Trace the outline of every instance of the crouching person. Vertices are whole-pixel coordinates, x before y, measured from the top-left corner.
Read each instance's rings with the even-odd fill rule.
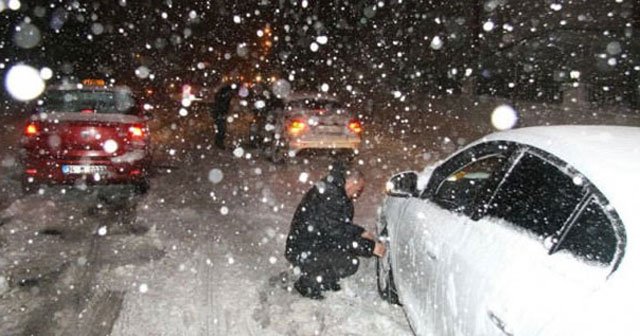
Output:
[[[340,161],[332,165],[330,173],[305,194],[294,215],[286,244],[285,256],[289,262],[300,269],[300,276],[293,286],[303,296],[315,299],[323,299],[322,291],[331,290],[340,290],[339,280],[354,274],[358,270],[359,262],[358,257],[384,256],[385,250],[384,245],[376,241],[374,235],[352,222],[354,211],[353,200],[359,196],[364,186],[364,179],[358,171],[348,172]]]

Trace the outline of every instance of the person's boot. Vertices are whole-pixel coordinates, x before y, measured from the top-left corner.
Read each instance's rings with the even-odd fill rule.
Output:
[[[340,291],[341,289],[341,288],[340,284],[336,281],[329,281],[321,284],[321,289],[323,290]]]
[[[294,287],[303,297],[312,298],[310,299],[320,300],[325,299],[319,287],[311,285],[310,286],[306,280],[302,277],[294,283]]]
[[[341,289],[341,287],[339,283],[337,282],[332,282],[328,284],[328,289],[332,291],[340,291]]]

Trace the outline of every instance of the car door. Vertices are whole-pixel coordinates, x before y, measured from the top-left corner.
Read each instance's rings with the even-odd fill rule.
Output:
[[[473,334],[490,335],[539,335],[554,318],[577,303],[583,301],[604,282],[609,271],[606,267],[591,267],[589,263],[581,263],[561,253],[552,254],[567,227],[584,209],[592,194],[583,177],[555,157],[537,150],[531,149],[524,152],[488,201],[482,217],[470,225],[472,239],[467,241],[469,246],[476,246],[477,258],[469,263],[474,271],[466,275],[490,280],[479,281],[485,286],[476,288],[481,294],[477,295],[476,305],[468,307],[474,310],[470,317],[473,324]]]
[[[449,215],[457,220],[441,221],[436,220],[431,224],[438,227],[438,235],[434,238],[438,243],[439,258],[433,274],[434,282],[438,284],[434,294],[438,315],[438,335],[457,335],[470,334],[472,327],[468,322],[475,295],[482,292],[482,288],[490,279],[477,272],[469,261],[477,257],[476,245],[469,245],[470,240],[484,242],[483,237],[473,237],[474,233],[469,223],[477,205],[477,200],[497,186],[510,163],[511,156],[515,149],[512,144],[498,143],[487,143],[469,149],[456,158],[445,164],[439,180],[433,180],[429,185],[428,203],[438,208],[434,212]]]
[[[392,225],[395,229],[395,235],[391,234],[392,244],[395,248],[392,254],[392,265],[394,265],[394,276],[400,300],[407,309],[406,310],[413,327],[418,334],[432,334],[436,330],[441,330],[441,307],[437,304],[439,300],[438,295],[441,291],[440,285],[437,281],[438,267],[441,258],[447,259],[441,253],[440,248],[439,237],[447,234],[442,231],[455,226],[436,225],[442,223],[449,223],[462,219],[458,216],[443,211],[436,206],[421,199],[414,197],[405,200],[398,217],[398,225]]]
[[[450,316],[457,316],[457,304],[454,291],[451,287],[452,275],[451,262],[460,238],[463,233],[468,216],[472,211],[475,197],[506,160],[505,147],[495,144],[483,144],[463,151],[443,164],[434,172],[425,192],[418,198],[412,198],[407,200],[401,216],[402,227],[398,227],[395,239],[398,250],[393,261],[399,274],[395,277],[401,300],[404,304],[413,326],[418,334],[446,334],[452,324]]]
[[[578,288],[594,289],[584,293],[579,292],[573,297],[566,296],[565,293],[576,293],[576,291],[567,291],[561,286],[558,290],[562,295],[557,297],[558,310],[550,324],[545,324],[541,333],[545,335],[556,335],[579,334],[584,336],[608,334],[615,335],[628,334],[630,324],[618,324],[620,320],[613,316],[620,315],[625,322],[624,316],[634,315],[628,313],[636,305],[626,299],[630,297],[626,286],[616,287],[620,283],[610,282],[623,259],[626,246],[626,234],[623,224],[615,210],[599,192],[595,191],[590,195],[572,221],[565,226],[551,250],[552,267],[567,280],[564,285],[575,286],[581,284]],[[594,319],[589,324],[585,328],[584,319]],[[607,300],[598,302],[598,296]]]

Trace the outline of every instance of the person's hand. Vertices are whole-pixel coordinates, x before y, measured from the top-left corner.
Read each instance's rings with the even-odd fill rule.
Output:
[[[373,254],[378,257],[382,257],[384,256],[386,252],[386,248],[384,244],[380,242],[376,242],[374,247]]]
[[[361,237],[362,237],[369,240],[376,241],[376,237],[375,236],[372,232],[368,231],[364,231],[361,235]]]

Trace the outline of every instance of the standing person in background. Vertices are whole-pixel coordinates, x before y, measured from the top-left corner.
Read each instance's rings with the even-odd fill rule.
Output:
[[[232,85],[226,85],[221,87],[216,94],[211,113],[213,118],[214,118],[216,127],[215,144],[218,148],[225,149],[224,140],[226,133],[226,119],[230,106],[231,101],[235,90],[233,89]]]
[[[286,244],[285,256],[289,262],[300,270],[300,276],[293,286],[301,295],[314,299],[323,299],[322,291],[331,290],[340,290],[339,280],[356,273],[359,265],[358,257],[384,256],[385,246],[376,240],[372,233],[353,223],[354,206],[353,202],[363,190],[364,180],[361,174],[356,171],[348,172],[343,163],[337,162],[332,165],[330,174],[306,193],[295,212]]]
[[[283,106],[282,101],[275,96],[272,92],[265,88],[257,85],[253,89],[254,97],[254,101],[252,105],[253,118],[251,126],[250,140],[253,147],[263,149],[266,147],[265,143],[273,140],[276,120],[276,114],[282,113]]]

